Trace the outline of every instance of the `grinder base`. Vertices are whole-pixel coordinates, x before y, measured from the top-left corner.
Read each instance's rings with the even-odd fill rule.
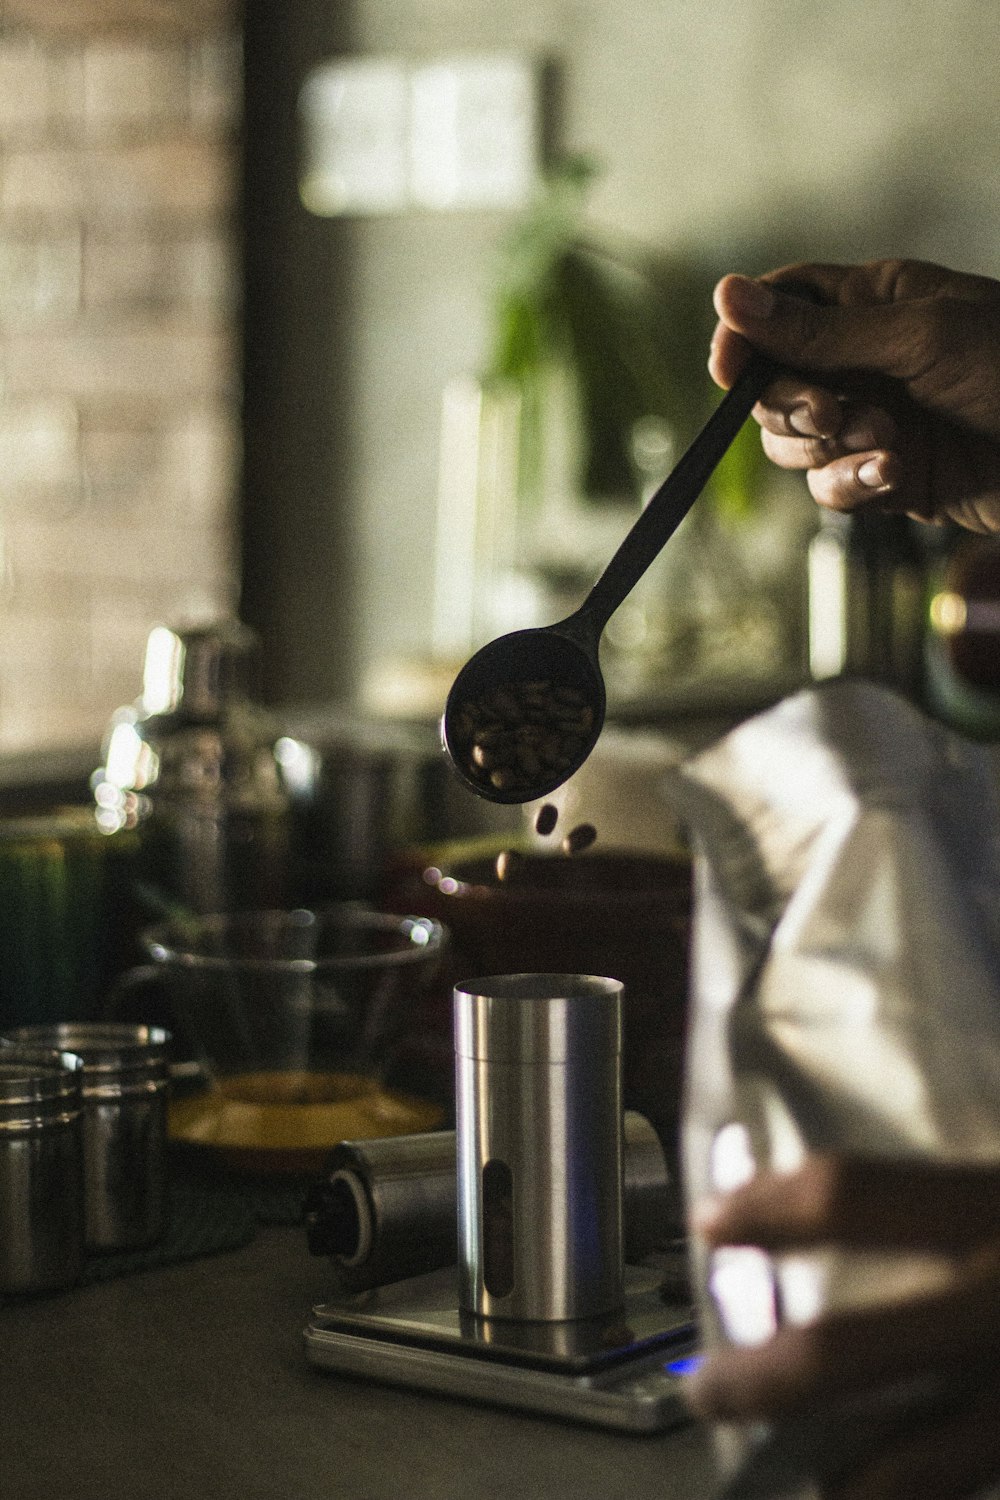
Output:
[[[558,1323],[481,1319],[458,1309],[456,1268],[450,1267],[316,1307],[304,1334],[307,1360],[320,1368],[477,1401],[571,1419],[592,1425],[641,1432],[661,1431],[689,1420],[678,1384],[695,1355],[696,1335],[689,1305],[664,1302],[659,1273],[644,1267],[626,1267],[625,1305],[612,1316]]]

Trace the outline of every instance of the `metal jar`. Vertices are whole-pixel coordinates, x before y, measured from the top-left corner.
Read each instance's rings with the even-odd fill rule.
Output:
[[[80,1081],[82,1068],[80,1057],[54,1050],[39,1050],[13,1046],[0,1048],[0,1293],[19,1294],[58,1290],[75,1284],[82,1275],[84,1256],[83,1142]]]
[[[163,1235],[166,1213],[166,1145],[169,1033],[158,1027],[120,1023],[69,1023],[18,1028],[7,1035],[15,1044],[62,1049],[82,1058],[81,1091],[83,1110],[85,1234],[87,1250],[98,1252],[132,1250],[151,1245]]]

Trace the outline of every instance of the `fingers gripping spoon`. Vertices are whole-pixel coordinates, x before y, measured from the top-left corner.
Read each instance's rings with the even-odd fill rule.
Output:
[[[498,803],[528,802],[548,794],[574,773],[589,755],[601,732],[606,710],[606,691],[599,663],[599,642],[606,624],[677,529],[775,373],[777,367],[765,356],[755,352],[686,452],[652,497],[577,611],[553,625],[520,630],[499,637],[476,652],[460,671],[449,693],[441,723],[443,746],[460,777],[480,796]]]

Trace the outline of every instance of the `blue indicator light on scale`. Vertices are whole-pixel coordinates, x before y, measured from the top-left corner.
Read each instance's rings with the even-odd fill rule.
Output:
[[[678,1376],[684,1376],[694,1373],[699,1367],[703,1361],[703,1356],[698,1354],[690,1354],[665,1362],[663,1366],[664,1370],[670,1374]]]

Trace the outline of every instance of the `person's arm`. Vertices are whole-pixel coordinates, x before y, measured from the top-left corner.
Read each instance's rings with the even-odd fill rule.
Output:
[[[942,1252],[954,1262],[954,1283],[947,1291],[878,1309],[830,1314],[805,1327],[786,1326],[760,1347],[731,1347],[714,1353],[687,1383],[687,1399],[696,1414],[712,1419],[747,1422],[819,1411],[831,1400],[872,1391],[906,1377],[937,1374],[962,1379],[968,1398],[939,1423],[908,1432],[836,1492],[834,1500],[965,1500],[1000,1478],[1000,1167],[885,1162],[818,1156],[790,1175],[762,1172],[736,1192],[706,1204],[694,1215],[692,1228],[710,1245],[750,1244],[776,1252],[836,1244],[848,1247]]]
[[[767,455],[782,468],[806,470],[810,491],[820,504],[844,511],[869,506],[908,513],[926,521],[952,520],[978,533],[1000,531],[1000,282],[911,261],[879,261],[853,267],[805,263],[770,272],[756,280],[730,274],[716,286],[715,304],[719,317],[708,365],[715,381],[728,389],[753,346],[770,354],[790,372],[775,381],[755,411]],[[780,292],[784,281],[814,288],[820,306]]]

